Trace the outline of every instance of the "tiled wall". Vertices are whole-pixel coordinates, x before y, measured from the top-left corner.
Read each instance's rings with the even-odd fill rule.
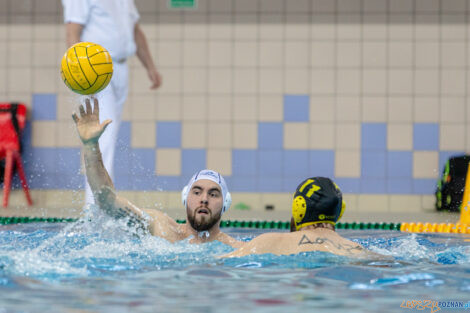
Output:
[[[164,82],[158,91],[150,91],[146,72],[135,58],[131,60],[131,87],[120,132],[119,151],[116,157],[116,187],[122,190],[179,190],[196,170],[207,167],[219,170],[226,177],[232,192],[275,193],[292,192],[301,180],[310,175],[325,175],[335,179],[344,192],[361,199],[366,195],[374,206],[392,208],[405,194],[409,200],[432,194],[444,162],[451,155],[470,151],[468,90],[469,36],[468,16],[470,0],[199,0],[197,10],[168,9],[166,0],[135,0],[142,16],[141,22]],[[26,138],[25,157],[30,183],[35,189],[76,189],[82,187],[79,147],[70,116],[78,97],[71,94],[59,79],[58,63],[65,49],[60,0],[0,0],[0,100],[5,101],[24,101],[32,111]]]

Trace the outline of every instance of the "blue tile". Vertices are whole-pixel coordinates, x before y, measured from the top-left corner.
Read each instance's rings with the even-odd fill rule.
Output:
[[[446,163],[449,158],[457,156],[461,156],[465,155],[465,152],[461,151],[440,151],[439,154],[439,175],[440,173],[440,176],[443,171]]]
[[[309,122],[309,115],[310,107],[309,109],[310,97],[307,95],[284,95],[284,121],[291,122]]]
[[[259,175],[262,176],[270,175],[271,176],[281,176],[283,172],[282,169],[282,150],[260,150],[258,153],[258,159]]]
[[[439,125],[436,123],[415,123],[413,129],[413,150],[439,150]]]
[[[360,191],[360,179],[358,178],[335,177],[333,180],[338,185],[342,192],[343,193],[359,193]]]
[[[387,188],[386,184],[386,180],[383,178],[362,178],[361,181],[361,193],[376,194],[381,194],[386,193]]]
[[[303,175],[297,175],[297,177],[285,177],[283,180],[283,187],[282,191],[285,192],[294,194],[296,189],[300,183],[304,181],[307,177],[305,174]]]
[[[257,150],[245,149],[233,149],[232,152],[232,172],[234,176],[250,176],[254,177],[257,176]]]
[[[197,172],[201,170],[206,168],[206,149],[182,149],[182,176],[186,177],[189,176],[188,179]]]
[[[130,122],[126,121],[122,121],[120,124],[119,130],[118,132],[117,147],[128,148],[130,149],[131,145],[131,126]]]
[[[139,148],[137,149],[133,149],[132,154],[132,161],[130,164],[130,172],[131,176],[140,176],[138,175],[155,176],[155,161],[156,153],[155,149],[145,148]]]
[[[42,176],[43,175],[53,174],[57,173],[57,165],[56,167],[57,162],[56,155],[57,157],[56,148],[33,148],[32,151],[31,157],[34,162],[28,164],[28,170],[34,172],[34,173]]]
[[[361,127],[361,150],[378,150],[385,151],[387,146],[387,125],[384,123],[363,123]]]
[[[437,180],[435,179],[414,179],[413,182],[413,193],[416,194],[426,194],[430,195],[434,193],[437,187]]]
[[[283,147],[283,123],[279,122],[260,122],[258,125],[258,147],[261,149],[273,149],[277,148],[282,149]]]
[[[232,176],[230,180],[229,190],[232,192],[258,192],[258,186],[257,184],[258,182],[256,177],[238,176]]]
[[[172,176],[159,176],[158,175],[156,184],[158,189],[164,191],[181,191],[183,187],[180,177]]]
[[[32,114],[33,120],[51,120],[53,121],[57,119],[57,98],[56,94],[33,94],[32,99]]]
[[[120,174],[122,175],[116,175],[116,177],[114,179],[114,183],[116,190],[132,190],[132,184],[131,175],[126,174],[128,175]]]
[[[284,177],[295,178],[295,179],[309,176],[310,171],[309,170],[309,150],[284,150],[283,167],[283,171]]]
[[[386,173],[386,152],[377,152],[369,150],[365,150],[367,151],[362,151],[361,156],[361,178],[384,178]]]
[[[81,153],[80,148],[56,148],[56,159],[57,161],[56,165],[57,169],[57,173],[63,174],[76,175],[80,175],[81,167]]]
[[[414,181],[410,178],[388,178],[387,181],[387,192],[391,194],[412,194],[413,192],[413,188],[412,181]]]
[[[132,149],[127,146],[118,144],[115,151],[114,158],[114,169],[115,177],[122,175],[126,176],[130,175],[131,167],[132,162],[134,162],[134,159]]]
[[[157,122],[157,147],[162,148],[181,148],[181,122],[175,122]]]
[[[282,180],[279,176],[261,176],[263,177],[258,177],[258,192],[281,192],[283,191],[283,187]]]
[[[411,178],[412,176],[413,159],[413,155],[411,151],[387,151],[387,176],[389,177],[396,178],[400,177],[401,178]]]
[[[334,150],[310,150],[310,160],[309,162],[310,166],[310,170],[309,172],[311,176],[320,176],[332,178],[334,176],[335,160],[335,154]]]
[[[157,176],[152,174],[144,174],[142,175],[131,175],[132,185],[132,189],[130,190],[148,191],[152,190],[156,190],[158,189]]]
[[[83,189],[84,187],[85,180],[84,175],[64,174],[57,174],[57,184],[58,186],[52,189],[57,189],[76,190]]]

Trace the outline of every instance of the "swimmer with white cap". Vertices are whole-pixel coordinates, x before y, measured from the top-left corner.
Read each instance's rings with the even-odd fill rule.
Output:
[[[139,224],[153,235],[158,236],[173,242],[192,237],[190,243],[201,243],[216,240],[234,247],[239,247],[241,242],[220,231],[219,226],[222,214],[227,211],[231,204],[231,197],[224,179],[219,173],[207,169],[197,172],[183,189],[182,194],[182,201],[187,213],[187,224],[179,224],[163,212],[153,209],[140,209],[124,198],[117,195],[112,181],[104,167],[99,146],[98,140],[111,120],[107,120],[100,124],[99,119],[99,109],[98,100],[94,99],[94,109],[88,99],[85,102],[86,107],[80,106],[80,118],[75,112],[72,116],[83,145],[83,151],[87,178],[98,206],[108,214],[116,218],[125,217],[131,218],[133,222]]]

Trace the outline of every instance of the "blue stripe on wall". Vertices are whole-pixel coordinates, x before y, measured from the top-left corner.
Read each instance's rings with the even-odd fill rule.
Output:
[[[284,95],[284,121],[289,122],[309,122],[310,101],[310,97],[307,95]]]
[[[413,127],[413,146],[414,150],[439,150],[439,125],[436,123],[416,123]]]

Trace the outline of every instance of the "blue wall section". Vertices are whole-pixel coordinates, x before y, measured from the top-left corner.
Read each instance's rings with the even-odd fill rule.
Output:
[[[310,102],[310,97],[307,95],[284,95],[284,121],[289,122],[309,122]]]
[[[157,137],[156,135],[157,141],[156,146],[160,148],[181,148],[181,122],[157,122]]]
[[[32,98],[32,116],[33,120],[46,120],[55,121],[57,118],[57,98],[56,94],[34,94]]]
[[[414,124],[413,131],[413,146],[414,150],[430,150],[435,151],[439,150],[439,124],[435,123],[418,123]]]

